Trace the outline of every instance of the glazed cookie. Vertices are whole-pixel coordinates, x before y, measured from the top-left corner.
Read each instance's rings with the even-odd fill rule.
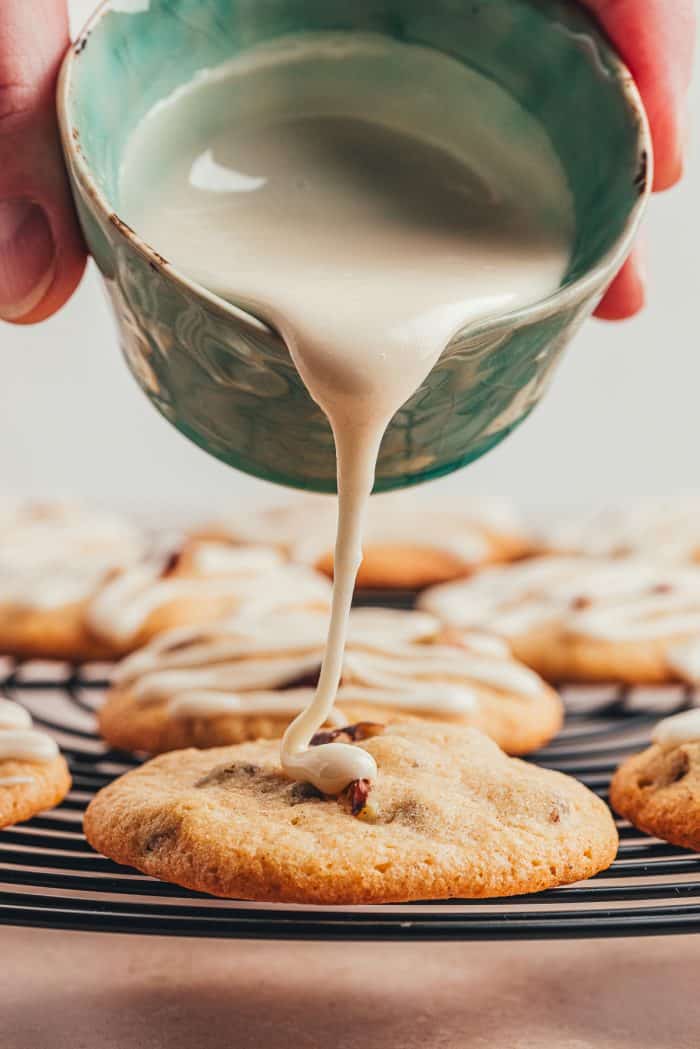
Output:
[[[190,541],[164,560],[149,560],[121,573],[107,583],[92,599],[85,611],[86,624],[93,638],[116,654],[123,654],[141,646],[163,631],[185,624],[194,624],[232,613],[252,615],[269,609],[314,607],[325,609],[329,606],[331,589],[327,579],[310,568],[286,563],[279,552],[269,547],[238,547],[214,542]]]
[[[144,537],[129,523],[114,515],[63,503],[23,503],[4,508],[0,515],[0,652],[7,655],[75,660],[98,658],[108,653],[85,627],[84,612],[86,603],[112,572],[133,563],[144,553]]]
[[[364,556],[357,583],[360,589],[416,590],[432,584],[466,575],[476,567],[521,556],[529,550],[529,542],[511,507],[494,502],[485,502],[459,507],[429,509],[406,495],[375,496],[370,502],[364,538]],[[217,522],[205,531],[208,536],[238,543],[265,542],[280,548],[292,560],[311,565],[331,576],[337,511],[335,500],[319,497]]]
[[[71,785],[71,778],[66,763],[53,739],[44,733],[33,729],[30,715],[21,705],[0,698],[0,829],[29,819],[36,814],[57,805],[66,795]]]
[[[93,847],[115,860],[167,881],[220,896],[272,901],[329,904],[375,903],[454,897],[490,897],[533,892],[585,878],[609,866],[616,854],[617,834],[608,808],[584,786],[569,777],[505,756],[499,747],[476,729],[414,721],[387,726],[353,726],[342,737],[371,753],[379,775],[371,790],[358,793],[353,784],[338,799],[320,795],[311,785],[290,782],[280,770],[278,742],[261,741],[207,751],[183,750],[156,758],[101,790],[85,815],[85,834]]]
[[[678,681],[680,676],[675,664],[682,644],[700,635],[700,568],[662,564],[636,558],[614,559],[552,556],[532,559],[516,565],[487,569],[471,579],[430,589],[419,600],[420,607],[438,616],[443,622],[465,629],[487,629],[508,640],[516,656],[551,681],[599,681],[638,684]]]
[[[656,726],[651,746],[641,753],[628,758],[618,769],[613,778],[610,789],[610,800],[616,811],[642,831],[682,847],[700,851],[700,707],[666,718]]]
[[[327,612],[310,609],[276,611],[163,634],[115,668],[113,687],[99,715],[100,732],[113,747],[155,753],[190,746],[206,747],[281,736],[292,716],[310,703],[321,662],[328,622]],[[533,672],[513,659],[504,641],[472,632],[442,629],[435,617],[419,612],[361,608],[352,610],[335,725],[360,720],[385,720],[410,714],[479,727],[510,753],[527,753],[548,741],[561,726],[562,706],[558,695]]]
[[[697,496],[681,495],[625,508],[612,508],[563,520],[541,529],[536,541],[539,548],[546,552],[578,554],[589,556],[649,556],[656,560],[683,562],[700,561],[700,500]]]

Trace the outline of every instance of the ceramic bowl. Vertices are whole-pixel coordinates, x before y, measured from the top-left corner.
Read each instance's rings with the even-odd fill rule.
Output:
[[[305,489],[334,490],[335,458],[329,425],[305,390],[281,337],[265,323],[190,281],[120,218],[118,174],[126,140],[145,112],[203,69],[221,64],[239,52],[284,34],[326,30],[372,31],[439,49],[495,79],[541,120],[559,154],[575,201],[576,232],[570,265],[558,291],[531,306],[481,322],[457,334],[426,381],[395,417],[383,440],[377,468],[377,490],[401,487],[452,471],[492,448],[528,415],[546,389],[563,348],[595,307],[628,250],[651,184],[650,138],[640,99],[630,75],[596,25],[571,0],[429,0],[205,0],[115,0],[99,8],[63,63],[58,102],[63,144],[84,236],[103,276],[117,318],[122,351],[135,378],[156,407],[177,428],[210,453],[250,474]]]

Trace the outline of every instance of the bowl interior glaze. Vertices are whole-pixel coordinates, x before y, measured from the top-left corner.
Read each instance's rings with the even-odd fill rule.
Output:
[[[222,64],[240,52],[285,34],[324,30],[373,32],[439,49],[500,83],[543,123],[561,159],[573,196],[577,226],[570,265],[559,290],[543,302],[479,324],[456,335],[426,382],[395,417],[381,446],[376,489],[399,487],[450,471],[486,452],[527,416],[545,389],[562,348],[596,304],[627,249],[642,210],[650,179],[648,130],[632,79],[592,21],[575,5],[555,0],[430,0],[353,0],[352,5],[338,0],[114,0],[95,15],[64,64],[59,100],[63,139],[76,200],[88,243],[104,276],[118,318],[122,350],[138,382],[158,408],[176,427],[211,453],[249,473],[307,489],[334,490],[335,464],[330,428],[301,383],[282,340],[270,327],[195,285],[177,272],[120,219],[119,172],[125,144],[138,121],[157,103],[202,70]],[[502,127],[504,137],[518,129]]]

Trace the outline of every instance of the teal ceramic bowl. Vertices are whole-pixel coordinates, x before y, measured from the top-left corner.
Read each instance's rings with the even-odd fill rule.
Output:
[[[102,274],[116,314],[123,353],[137,381],[159,411],[183,433],[212,454],[250,474],[305,489],[335,490],[335,457],[329,425],[306,391],[279,334],[256,318],[191,282],[120,219],[118,176],[125,143],[136,124],[153,105],[204,68],[220,65],[241,51],[284,34],[324,30],[369,31],[436,48],[490,76],[540,118],[559,154],[575,201],[576,233],[570,266],[560,288],[544,301],[468,328],[454,337],[428,379],[392,421],[380,449],[376,489],[398,488],[452,471],[492,448],[528,415],[546,388],[564,346],[595,307],[630,246],[651,183],[650,134],[633,80],[597,27],[574,3],[549,0],[286,0],[116,0],[100,7],[65,60],[58,96],[62,138],[79,215],[88,245]]]

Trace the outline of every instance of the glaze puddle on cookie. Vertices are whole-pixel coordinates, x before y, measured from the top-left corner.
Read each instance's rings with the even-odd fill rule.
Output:
[[[541,299],[556,290],[567,268],[573,225],[570,197],[561,165],[542,127],[496,84],[439,52],[373,35],[338,33],[289,38],[254,49],[221,68],[209,71],[156,106],[135,131],[127,148],[121,178],[121,207],[125,220],[177,267],[209,289],[263,317],[281,332],[310,394],[328,417],[335,439],[339,506],[332,611],[321,675],[314,700],[289,727],[282,743],[282,767],[291,778],[311,782],[324,793],[338,793],[352,781],[376,777],[374,758],[364,749],[336,742],[309,748],[310,740],[331,714],[340,679],[350,606],[361,557],[362,528],[380,444],[390,419],[419,387],[453,336],[470,323]],[[508,142],[493,129],[512,127]]]

